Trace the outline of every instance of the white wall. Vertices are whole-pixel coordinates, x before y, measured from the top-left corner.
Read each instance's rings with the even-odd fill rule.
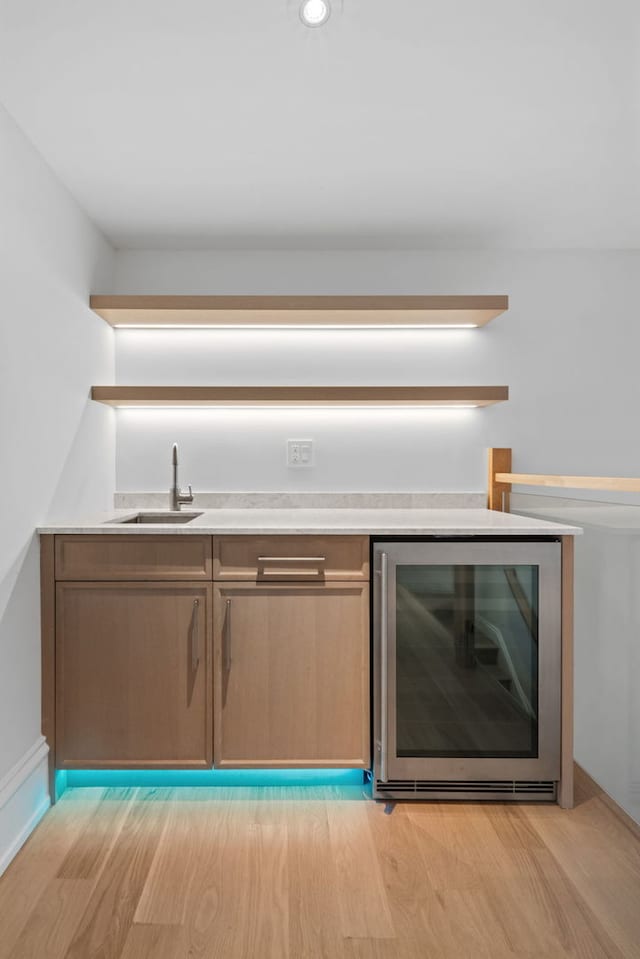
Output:
[[[113,375],[113,333],[87,307],[89,291],[112,283],[113,252],[6,113],[0,106],[0,287],[3,293],[0,320],[0,718],[0,806],[12,806],[12,822],[33,814],[34,810],[15,811],[13,788],[17,778],[32,767],[21,762],[40,738],[40,670],[39,545],[33,530],[40,522],[56,515],[79,516],[110,505],[114,484],[114,433],[112,412],[88,401],[89,386],[95,381],[109,382]],[[0,872],[7,843],[16,837],[3,835],[3,807],[0,811]]]
[[[490,409],[440,413],[429,410],[122,410],[117,415],[117,489],[166,489],[169,447],[174,440],[181,443],[182,480],[201,490],[383,490],[483,490],[486,486],[486,446],[512,446],[517,471],[640,475],[640,447],[634,442],[640,329],[634,311],[640,292],[640,252],[445,253],[348,251],[208,252],[120,251],[116,258],[116,291],[132,293],[509,293],[510,311],[481,331],[117,331],[117,382],[127,384],[509,384],[510,402]],[[317,464],[311,471],[286,469],[285,438],[314,438]]]
[[[589,774],[640,824],[640,691],[637,679],[640,675],[640,507],[635,505],[596,504],[575,499],[571,491],[567,496],[544,496],[537,494],[513,495],[511,507],[516,512],[580,526],[584,532],[575,542],[575,758]]]

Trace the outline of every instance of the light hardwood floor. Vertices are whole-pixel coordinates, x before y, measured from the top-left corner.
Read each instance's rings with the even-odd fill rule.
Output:
[[[578,774],[576,809],[566,812],[554,806],[419,804],[399,803],[389,816],[383,806],[364,799],[359,789],[70,789],[47,815],[0,881],[0,959],[183,959],[201,957],[228,959],[496,959],[509,956],[530,959],[637,959],[640,955],[640,831],[616,813],[589,780]]]

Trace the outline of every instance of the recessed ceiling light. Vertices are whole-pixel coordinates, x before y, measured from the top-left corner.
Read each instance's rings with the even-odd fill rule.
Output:
[[[313,27],[317,27],[323,25],[328,19],[331,12],[331,8],[329,0],[303,0],[300,7],[300,16],[302,21],[306,26]]]

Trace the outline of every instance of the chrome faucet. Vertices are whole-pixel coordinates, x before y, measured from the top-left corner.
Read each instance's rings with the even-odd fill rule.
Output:
[[[170,510],[175,511],[179,511],[182,504],[191,504],[194,500],[191,485],[188,486],[189,494],[182,493],[178,484],[178,448],[177,444],[173,444],[172,453],[172,485],[169,492],[170,498]]]

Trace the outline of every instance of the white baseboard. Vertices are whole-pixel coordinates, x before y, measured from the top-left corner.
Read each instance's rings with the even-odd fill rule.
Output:
[[[2,874],[31,833],[50,805],[50,799],[48,785],[48,764],[47,760],[49,749],[44,737],[40,737],[0,781],[0,876]]]

